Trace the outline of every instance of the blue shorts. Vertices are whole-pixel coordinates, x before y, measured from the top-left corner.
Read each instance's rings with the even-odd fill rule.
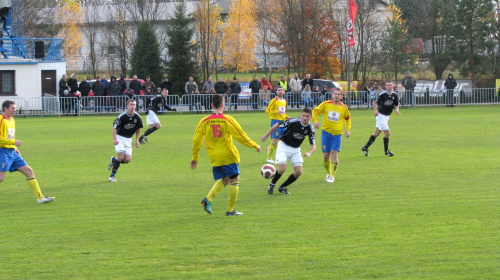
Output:
[[[18,154],[17,154],[15,150],[10,148],[0,148],[0,172],[5,172],[7,171],[12,172],[17,171],[17,169],[23,166],[27,165],[27,164],[23,158]]]
[[[284,131],[285,129],[286,128],[282,128],[278,127],[276,131],[274,131],[271,135],[271,139],[279,139]],[[272,127],[277,123],[279,123],[283,121],[273,119],[272,121],[271,119],[271,127]]]
[[[327,132],[323,131],[322,132],[321,142],[322,144],[322,152],[325,153],[330,153],[331,151],[335,151],[340,152],[340,149],[342,140],[342,136],[341,134],[337,135],[333,135]]]
[[[236,178],[240,173],[239,168],[239,164],[233,163],[234,164],[225,165],[221,166],[213,167],[213,172],[214,180],[218,180],[222,178],[228,177],[232,179],[232,178]]]

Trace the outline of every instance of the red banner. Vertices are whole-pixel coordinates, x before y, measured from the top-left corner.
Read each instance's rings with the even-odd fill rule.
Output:
[[[351,47],[355,45],[354,32],[354,24],[357,11],[357,7],[358,8],[354,0],[349,0],[349,18],[348,37],[348,46]]]

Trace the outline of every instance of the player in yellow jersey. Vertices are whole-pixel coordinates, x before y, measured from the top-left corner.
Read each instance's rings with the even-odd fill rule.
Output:
[[[332,100],[323,102],[313,110],[313,120],[315,128],[319,128],[318,116],[323,114],[322,135],[321,139],[324,165],[327,173],[326,176],[326,181],[330,183],[334,183],[334,177],[339,163],[338,156],[340,150],[344,125],[345,123],[346,131],[345,133],[346,137],[350,137],[351,121],[351,116],[349,110],[346,105],[341,102],[342,98],[342,89],[337,88],[332,91]]]
[[[265,111],[268,115],[271,121],[271,128],[277,123],[279,123],[290,118],[290,117],[286,115],[286,109],[287,103],[284,97],[285,91],[282,86],[278,86],[276,90],[276,97],[270,101]],[[273,154],[276,150],[277,144],[285,128],[279,128],[271,134],[271,143],[267,150],[267,157],[266,161],[269,163],[276,163],[273,159]]]
[[[13,117],[16,111],[16,107],[15,102],[9,100],[5,100],[2,105],[3,112],[0,118],[0,183],[4,180],[6,171],[12,172],[19,171],[26,176],[28,185],[32,190],[37,199],[37,203],[48,203],[54,200],[54,197],[48,197],[43,195],[36,180],[32,169],[21,156],[19,150],[16,148],[21,146],[22,141],[15,139],[15,121]]]
[[[233,117],[223,114],[225,104],[224,99],[219,93],[213,96],[212,102],[213,114],[202,119],[198,124],[194,133],[192,153],[191,169],[195,170],[199,158],[199,154],[205,137],[205,146],[209,156],[212,166],[215,183],[209,193],[201,202],[206,212],[212,214],[211,204],[215,195],[222,190],[225,186],[229,185],[228,199],[227,216],[242,215],[243,213],[236,211],[234,207],[237,197],[239,189],[239,166],[240,158],[239,153],[233,143],[233,138],[243,145],[248,147],[255,148],[257,152],[260,152],[260,146],[249,138],[238,123]]]

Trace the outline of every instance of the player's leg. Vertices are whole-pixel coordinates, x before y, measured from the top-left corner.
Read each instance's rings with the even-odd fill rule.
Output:
[[[277,147],[277,143],[278,143],[282,133],[282,129],[278,128],[276,131],[271,134],[271,143],[269,147],[267,149],[267,155],[266,162],[271,163],[275,163],[275,161],[273,161],[273,155]],[[277,120],[271,120],[271,127],[276,123],[280,122]]]
[[[331,148],[331,156],[330,154],[331,161],[330,170],[330,175],[333,180],[327,181],[329,182],[333,182],[334,181],[334,177],[337,170],[339,164],[338,155],[339,154],[342,140],[342,135],[340,134],[338,135],[333,135],[330,150]]]
[[[278,145],[276,152],[276,162],[278,165],[278,169],[274,176],[273,177],[268,187],[268,192],[269,194],[273,194],[274,188],[277,182],[281,177],[282,175],[286,170],[286,162],[288,157],[287,156],[285,148],[288,146],[282,142],[279,142]]]
[[[24,174],[27,180],[27,182],[30,188],[35,196],[37,200],[37,203],[48,203],[54,200],[56,198],[54,197],[48,197],[43,195],[40,189],[38,182],[35,177],[33,171],[31,167],[27,165],[25,165],[18,168],[16,169],[19,171]]]
[[[368,149],[373,143],[380,134],[381,132],[379,128],[377,126],[375,132],[371,135],[367,143],[360,149],[364,152],[365,156],[368,156]]]
[[[148,142],[148,135],[149,135],[159,129],[161,126],[160,122],[156,114],[151,110],[150,109],[147,115],[147,125],[150,127],[144,133],[144,134],[140,136],[139,141],[142,145]]]
[[[326,171],[326,181],[329,182],[333,182],[333,179],[331,175],[331,163],[330,158],[331,152],[331,148],[333,137],[334,136],[325,131],[322,131],[321,139],[323,156],[323,161],[324,167]]]
[[[300,148],[298,148],[288,147],[289,154],[289,158],[290,162],[294,169],[292,174],[288,177],[286,181],[281,184],[278,190],[280,193],[285,194],[290,194],[287,189],[288,186],[294,182],[301,176],[302,172],[303,159],[301,153]]]
[[[228,203],[226,215],[228,216],[241,215],[244,213],[240,212],[239,212],[234,209],[234,206],[236,202],[239,191],[239,175],[236,175],[236,177],[230,178],[228,194]]]
[[[384,139],[383,137],[384,143],[384,149],[385,155],[390,156],[390,157],[394,156],[394,152],[393,154],[389,149],[389,142],[390,130],[384,130]]]

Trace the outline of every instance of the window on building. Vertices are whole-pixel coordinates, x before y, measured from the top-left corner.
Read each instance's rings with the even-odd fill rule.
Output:
[[[14,84],[15,78],[15,71],[0,71],[0,95],[9,95],[7,96],[15,95],[15,82]]]

